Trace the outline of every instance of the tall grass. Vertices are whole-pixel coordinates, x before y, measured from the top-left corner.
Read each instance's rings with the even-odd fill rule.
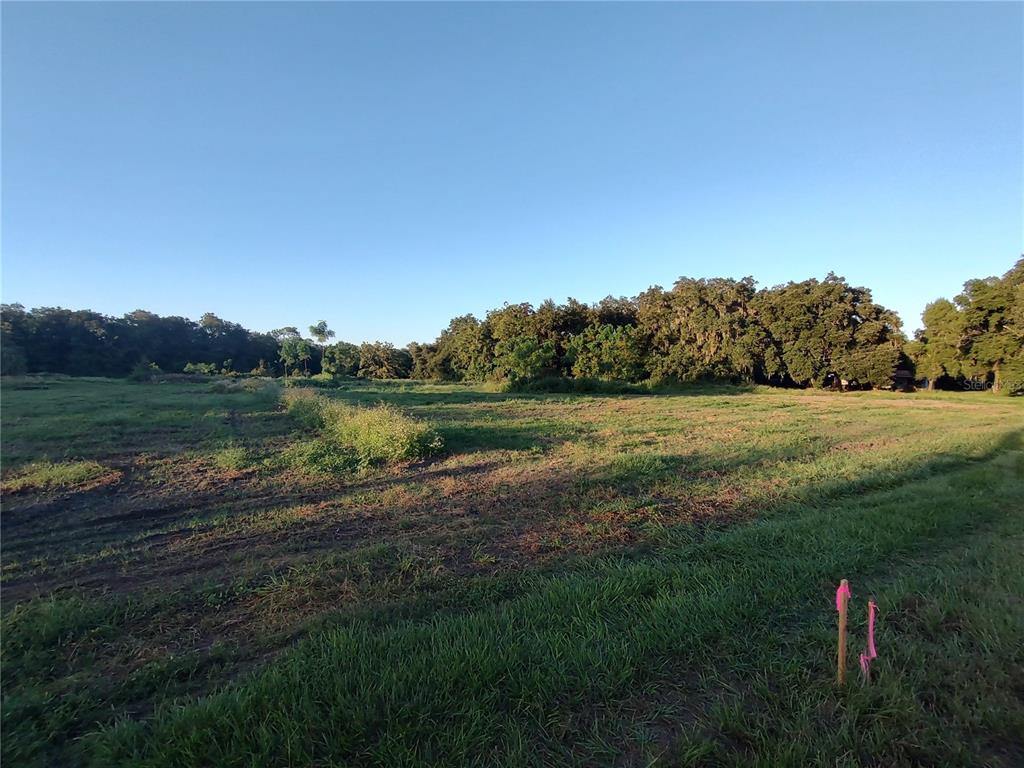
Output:
[[[424,458],[440,451],[443,446],[442,438],[431,425],[407,415],[394,406],[382,404],[371,407],[362,407],[334,401],[309,389],[287,389],[281,396],[287,410],[302,426],[317,433],[315,439],[293,446],[288,457],[300,465],[323,471],[333,471],[349,466],[370,466]]]
[[[306,429],[319,430],[323,428],[325,424],[324,411],[329,401],[312,390],[295,388],[285,390],[281,396],[281,400],[288,413]]]

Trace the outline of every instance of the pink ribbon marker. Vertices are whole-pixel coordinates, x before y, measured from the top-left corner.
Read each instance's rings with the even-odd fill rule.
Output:
[[[868,618],[868,633],[867,654],[860,654],[860,665],[866,679],[870,676],[871,661],[878,656],[877,655],[874,638],[875,614],[877,606],[873,601],[869,601],[868,606],[869,615]]]
[[[836,592],[836,610],[841,612],[842,600],[843,596],[848,599],[851,597],[851,592],[847,583],[844,580],[840,585]]]

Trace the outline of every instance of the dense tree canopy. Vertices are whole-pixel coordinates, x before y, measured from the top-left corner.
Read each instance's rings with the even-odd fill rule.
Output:
[[[359,360],[358,375],[367,378],[391,379],[396,378],[408,378],[412,367],[412,358],[409,352],[403,349],[398,349],[389,343],[383,342],[363,343],[359,348]]]
[[[25,371],[101,376],[124,376],[141,362],[152,363],[167,372],[181,372],[188,363],[209,363],[217,368],[248,372],[263,363],[271,366],[278,358],[278,342],[271,334],[255,333],[208,312],[197,322],[180,317],[163,317],[140,309],[116,319],[91,311],[57,308],[40,308],[27,311],[20,304],[3,305],[3,325],[4,373],[12,372],[6,365],[8,356],[23,359]]]
[[[134,371],[230,371],[278,376],[286,372],[377,378],[415,378],[458,381],[502,380],[515,383],[555,376],[624,381],[683,382],[705,379],[793,386],[820,386],[835,382],[877,387],[891,385],[896,369],[916,367],[916,374],[934,384],[982,383],[998,391],[1024,391],[1024,262],[1023,258],[1003,277],[971,280],[954,300],[940,299],[927,306],[923,316],[925,328],[908,345],[895,313],[875,303],[868,289],[852,286],[836,275],[759,289],[752,278],[679,279],[669,291],[655,285],[635,298],[609,296],[591,305],[578,301],[506,304],[488,312],[482,320],[470,314],[454,317],[433,343],[414,343],[401,350],[386,342],[356,344],[337,340],[325,320],[308,327],[313,340],[304,339],[297,326],[286,326],[267,333],[255,333],[208,312],[198,322],[180,317],[162,317],[140,309],[117,319],[86,310],[3,305],[2,362],[4,374],[42,371],[78,375],[124,376]]]
[[[923,315],[924,327],[909,348],[919,373],[928,378],[930,386],[986,387],[1005,394],[1024,393],[1024,258],[1020,258],[1004,276],[969,280],[955,300],[940,299],[928,305]]]
[[[337,376],[355,376],[359,368],[359,346],[346,342],[338,342],[324,348],[322,360],[322,371],[328,375]]]
[[[432,345],[416,345],[414,376],[458,380],[506,379],[513,382],[550,375],[633,381],[689,381],[708,379],[770,383],[799,386],[820,385],[831,379],[875,386],[890,385],[905,343],[896,314],[874,303],[868,289],[854,287],[832,274],[821,281],[810,280],[757,291],[754,279],[679,279],[670,291],[655,286],[634,299],[609,297],[589,307],[571,298],[562,306],[548,300],[535,310],[528,304],[509,304],[488,313],[483,322],[470,315],[455,318]]]
[[[308,341],[298,336],[288,336],[281,341],[279,353],[279,358],[285,368],[286,373],[291,372],[297,372],[299,365],[303,367],[304,372],[308,375],[309,371],[309,362],[312,356],[312,346]]]

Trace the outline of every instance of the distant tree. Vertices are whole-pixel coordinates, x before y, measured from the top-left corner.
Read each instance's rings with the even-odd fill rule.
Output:
[[[316,341],[322,345],[327,343],[331,339],[335,337],[335,332],[329,329],[326,321],[321,320],[317,325],[312,325],[308,328],[310,333]]]
[[[412,359],[410,354],[405,350],[396,349],[392,344],[386,342],[362,343],[359,349],[359,376],[377,379],[389,379],[408,378],[412,367]]]
[[[22,362],[26,371],[101,376],[126,376],[141,370],[140,363],[152,363],[165,371],[180,371],[190,362],[212,364],[218,368],[228,361],[232,370],[245,371],[257,365],[260,359],[277,359],[278,343],[271,334],[255,333],[208,312],[197,322],[181,317],[164,317],[139,309],[118,318],[84,310],[68,310],[61,308],[37,308],[27,312],[16,304],[3,307],[5,326],[3,346],[11,370]]]
[[[595,325],[607,325],[618,326],[633,325],[637,323],[638,309],[637,300],[624,297],[614,297],[609,295],[594,305],[591,311],[592,320]]]
[[[586,305],[570,297],[565,304],[560,305],[549,299],[544,301],[535,311],[532,320],[533,335],[541,342],[551,341],[555,346],[556,357],[554,366],[561,375],[569,374],[572,363],[568,358],[568,344],[573,337],[583,332],[590,326],[592,318],[591,309]]]
[[[23,345],[26,341],[27,331],[27,314],[21,304],[4,304],[0,309],[0,375],[8,376],[13,375],[22,375],[28,371],[28,362]]]
[[[680,278],[669,293],[655,287],[640,295],[636,315],[637,326],[645,338],[649,353],[647,365],[654,378],[687,381],[704,378],[753,380],[760,372],[762,335],[758,330],[751,305],[756,293],[753,279],[748,277],[741,280]]]
[[[534,312],[532,320],[532,331],[540,341],[551,341],[560,342],[582,332],[590,325],[591,319],[590,309],[584,304],[570,297],[565,304],[559,305],[549,299],[544,301]]]
[[[291,326],[284,327],[272,330],[270,334],[276,341],[280,342],[289,337],[301,337],[297,327]]]
[[[762,362],[765,371],[786,381],[802,386],[820,386],[831,377],[854,379],[877,386],[891,383],[905,340],[896,314],[873,302],[869,290],[851,286],[842,278],[830,273],[822,282],[813,279],[760,291],[751,304],[752,313],[768,335],[763,339]]]
[[[930,388],[943,378],[979,381],[997,393],[1012,394],[1024,392],[1024,257],[1002,276],[969,280],[952,302],[942,298],[930,303],[921,317],[924,325],[908,348],[919,373],[929,377]]]
[[[555,354],[555,346],[553,341],[540,342],[534,336],[521,335],[501,340],[495,345],[495,374],[500,378],[518,382],[537,378],[554,372]]]
[[[338,342],[323,349],[322,366],[323,372],[333,376],[353,376],[358,373],[360,361],[359,352],[359,347],[353,344],[345,342]]]
[[[311,357],[310,343],[298,336],[288,335],[281,340],[279,358],[283,364],[286,376],[290,367],[294,371],[301,362],[304,367],[304,371],[308,375],[308,363]]]
[[[201,358],[221,365],[228,371],[235,370],[234,365],[241,371],[249,370],[255,363],[258,358],[253,349],[253,334],[239,324],[223,320],[212,313],[205,313],[199,323],[202,351]]]
[[[1024,372],[1024,359],[1019,330],[1014,323],[1017,313],[1014,303],[1024,282],[1024,257],[1005,276],[971,280],[965,283],[963,292],[955,298],[963,324],[964,373],[974,378],[990,381],[994,392],[1011,394],[1024,389],[1020,374]]]
[[[638,381],[645,377],[643,333],[634,326],[615,326],[606,324],[601,326],[590,326],[581,333],[574,335],[568,343],[568,356],[573,376],[581,378],[593,378],[609,380]]]
[[[412,360],[412,367],[410,373],[410,378],[422,380],[439,380],[445,378],[445,372],[439,365],[439,361],[436,344],[423,344],[412,342],[406,348]]]
[[[490,327],[479,321],[472,315],[464,315],[452,319],[447,327],[438,337],[431,369],[441,379],[482,381],[490,375],[493,369],[493,355],[494,343]]]
[[[919,375],[928,378],[928,389],[935,389],[943,378],[956,379],[962,375],[964,359],[961,347],[964,342],[963,323],[956,305],[945,299],[939,299],[927,305],[922,315],[923,328],[916,333],[914,342],[908,343],[908,351]]]
[[[490,336],[494,339],[496,344],[502,341],[519,337],[535,335],[534,307],[526,302],[519,304],[506,304],[499,309],[493,309],[488,312],[485,320]]]
[[[23,349],[15,344],[5,344],[0,347],[0,375],[7,376],[18,376],[27,373],[27,359]]]
[[[251,333],[244,355],[240,355],[236,363],[236,369],[242,371],[251,366],[266,371],[260,375],[272,375],[273,372],[268,365],[268,361],[275,361],[278,357],[279,344],[270,333]]]
[[[470,314],[453,318],[432,344],[413,344],[402,351],[389,344],[326,344],[334,335],[323,320],[309,329],[319,344],[305,340],[293,325],[258,334],[208,312],[197,321],[182,317],[163,317],[140,309],[120,317],[58,307],[25,308],[16,304],[3,305],[0,373],[49,372],[75,375],[120,376],[147,370],[148,361],[165,371],[182,370],[191,363],[197,370],[268,371],[265,361],[279,360],[285,373],[291,368],[339,375],[481,381],[488,378],[525,379],[549,374],[636,380],[641,378],[689,380],[708,377],[802,386],[820,385],[831,379],[855,380],[875,387],[889,384],[895,369],[913,366],[931,381],[981,380],[997,392],[1024,392],[1024,262],[1022,258],[1005,275],[968,281],[956,299],[932,302],[923,314],[924,327],[908,345],[896,314],[874,302],[869,290],[851,285],[836,275],[757,290],[753,280],[680,278],[668,292],[656,286],[633,298],[608,296],[590,307],[578,301],[506,304],[489,312],[482,321]]]
[[[200,320],[200,327],[211,335],[216,335],[224,330],[226,323],[212,312],[208,312],[203,314]]]

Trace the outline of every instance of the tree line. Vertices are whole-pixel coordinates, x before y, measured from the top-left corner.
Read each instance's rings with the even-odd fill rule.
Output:
[[[977,388],[990,388],[998,392],[1016,394],[1024,392],[1024,257],[1002,276],[969,280],[964,284],[962,292],[951,300],[943,298],[928,304],[922,315],[923,328],[907,348],[916,364],[917,373],[929,380],[931,386]]]
[[[481,320],[472,315],[456,316],[432,343],[413,343],[403,350],[385,342],[357,344],[333,340],[336,334],[323,321],[308,328],[308,338],[296,326],[255,333],[208,312],[198,321],[138,311],[116,318],[89,311],[4,305],[2,323],[3,373],[42,372],[118,377],[146,371],[409,378],[456,381],[498,380],[518,384],[548,377],[660,383],[712,380],[804,387],[834,385],[886,387],[896,379],[927,378],[930,387],[976,385],[1015,393],[1024,387],[1024,258],[1004,276],[969,281],[954,300],[939,299],[924,310],[924,329],[907,340],[897,314],[874,302],[869,289],[855,286],[835,275],[759,289],[753,278],[680,279],[668,290],[655,286],[635,297],[609,297],[590,305],[578,301],[508,304],[490,311]]]

